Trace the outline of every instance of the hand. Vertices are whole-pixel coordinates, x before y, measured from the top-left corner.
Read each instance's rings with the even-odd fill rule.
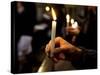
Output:
[[[55,38],[55,49],[54,50],[51,50],[51,41],[49,41],[49,43],[46,45],[45,51],[47,55],[49,55],[50,56],[50,53],[53,53],[53,56],[51,57],[54,61],[57,62],[58,60],[65,60],[65,58],[67,58],[68,60],[73,60],[73,58],[72,57],[70,57],[71,55],[70,54],[73,54],[77,52],[80,52],[80,49],[74,46],[71,44],[69,42],[65,41],[63,38],[60,37]],[[68,57],[65,57],[65,55],[64,54],[69,54],[67,55]],[[69,57],[68,55],[70,55]]]

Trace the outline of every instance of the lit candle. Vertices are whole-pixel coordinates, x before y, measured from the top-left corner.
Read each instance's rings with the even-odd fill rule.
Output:
[[[74,19],[71,19],[71,23],[73,26],[74,23]]]
[[[67,23],[67,29],[69,26],[70,18],[69,14],[66,15]],[[68,31],[67,34],[68,36]]]
[[[58,19],[57,18],[55,12],[53,8],[51,8],[51,11],[53,19],[54,20]]]
[[[67,23],[71,22],[70,21],[70,17],[69,14],[66,15]]]
[[[56,29],[56,16],[55,12],[53,8],[51,8],[52,16],[53,17],[52,26],[51,39],[51,49],[54,50],[55,46],[55,41]],[[52,58],[53,54],[52,52],[50,56],[51,56]]]
[[[72,28],[77,29],[78,27],[78,23],[76,21],[72,24]],[[74,35],[72,39],[72,43],[74,43],[76,39],[76,35]]]
[[[75,21],[73,25],[72,23],[72,28],[77,28],[78,27],[78,23]]]
[[[39,72],[45,72],[50,71],[54,69],[54,62],[51,60],[53,59],[51,59],[47,56],[46,56],[41,65],[38,71]],[[53,18],[52,24],[51,37],[51,49],[54,50],[55,46],[55,42],[56,28],[56,16],[55,12],[53,8],[51,8],[51,10]],[[51,58],[53,55],[52,51],[50,54]]]

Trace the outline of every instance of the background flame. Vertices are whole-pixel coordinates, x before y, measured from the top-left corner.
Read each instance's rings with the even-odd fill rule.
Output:
[[[78,23],[76,22],[75,21],[73,25],[72,23],[72,27],[74,28],[77,28],[78,27]]]

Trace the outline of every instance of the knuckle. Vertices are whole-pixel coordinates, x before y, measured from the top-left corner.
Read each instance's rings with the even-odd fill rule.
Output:
[[[62,38],[60,37],[55,38],[58,40]]]

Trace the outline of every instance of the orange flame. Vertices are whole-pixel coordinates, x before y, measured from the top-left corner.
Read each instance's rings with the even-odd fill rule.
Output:
[[[53,20],[54,20],[58,19],[56,18],[56,14],[53,8],[51,8],[51,9]]]

